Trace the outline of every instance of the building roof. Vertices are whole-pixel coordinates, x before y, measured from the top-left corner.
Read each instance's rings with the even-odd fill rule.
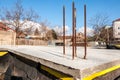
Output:
[[[120,21],[120,18],[117,19],[112,22]]]
[[[5,23],[0,22],[0,30],[7,31],[11,31],[9,30],[13,31],[15,30],[13,30],[4,24]]]

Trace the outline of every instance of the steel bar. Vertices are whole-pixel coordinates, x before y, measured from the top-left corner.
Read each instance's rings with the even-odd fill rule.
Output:
[[[63,6],[63,53],[65,56],[65,6]]]
[[[77,51],[76,38],[76,7],[74,10],[74,16],[75,14],[74,18],[74,22],[75,32],[74,36],[75,34],[75,42],[74,40],[75,44],[75,57],[77,57]]]
[[[72,32],[72,59],[74,59],[75,54],[74,51],[75,53],[74,42],[74,32],[75,34],[74,29],[74,1],[72,4],[72,29],[73,27]]]
[[[87,30],[86,25],[86,5],[84,5],[84,51],[85,49],[84,55],[84,59],[86,59],[87,51],[87,45],[86,32],[86,28]]]

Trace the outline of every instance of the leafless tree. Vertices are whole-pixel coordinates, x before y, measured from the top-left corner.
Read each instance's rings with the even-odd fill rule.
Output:
[[[24,20],[34,21],[34,22],[38,21],[39,16],[40,17],[32,8],[30,9],[25,12],[24,13]]]
[[[55,25],[54,30],[58,36],[62,36],[63,32],[63,30],[60,26],[56,26]]]
[[[53,39],[52,36],[52,30],[48,30],[46,34],[46,39],[48,40],[52,40]]]
[[[23,27],[23,24],[27,22],[25,21],[34,21],[38,18],[40,17],[32,10],[34,9],[26,10],[23,8],[21,0],[17,0],[13,8],[8,10],[8,9],[4,11],[4,15],[2,17],[3,20],[6,20],[4,22],[8,25],[12,25],[13,26],[15,31],[17,35],[16,37],[20,37],[19,36],[22,32],[21,27]]]
[[[24,29],[23,32],[27,35],[29,35],[33,33],[33,26],[31,26],[29,27]]]
[[[46,35],[46,39],[49,40],[56,40],[58,36],[57,36],[56,32],[52,29],[51,29],[47,31]]]
[[[55,33],[56,31],[57,36],[63,36],[63,27],[57,26],[55,26],[54,29]],[[65,26],[65,33],[67,34],[69,31],[69,27],[67,26]]]
[[[38,28],[36,28],[34,32],[34,35],[38,36],[40,34]]]
[[[49,31],[46,20],[45,22],[41,22],[40,25],[41,25],[40,28],[41,29],[40,32],[42,36],[44,39],[45,40],[47,40],[47,36],[46,38],[47,34],[48,30]]]
[[[91,25],[94,30],[94,37],[95,41],[99,41],[97,40],[102,41],[100,40],[104,41],[105,37],[106,39],[105,33],[106,35],[105,31],[106,33],[105,29],[105,25],[106,27],[109,23],[109,17],[105,15],[101,14],[97,14],[97,15],[90,19],[90,23],[89,21],[90,27]]]

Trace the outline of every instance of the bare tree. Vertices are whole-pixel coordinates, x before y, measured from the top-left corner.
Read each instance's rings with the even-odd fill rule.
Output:
[[[108,37],[110,41],[110,42],[114,41],[113,32],[113,27],[111,27],[108,29],[108,33],[109,37]]]
[[[27,23],[25,22],[30,20],[31,21],[37,20],[36,19],[40,17],[31,9],[27,11],[26,12],[24,8],[23,8],[21,0],[17,0],[17,1],[14,6],[14,8],[7,10],[4,11],[4,16],[2,16],[2,19],[6,21],[3,21],[8,25],[12,25],[13,26],[15,31],[17,35],[16,37],[20,37],[19,36],[22,32],[21,27],[22,27],[24,23]]]
[[[46,34],[46,39],[49,40],[56,40],[58,36],[57,36],[56,32],[52,29],[50,30],[48,30]]]
[[[46,39],[48,40],[52,40],[53,39],[52,34],[52,30],[48,30],[46,34]]]
[[[63,36],[63,27],[57,26],[55,26],[54,29],[55,33],[56,31],[57,36]],[[67,34],[69,31],[69,27],[67,26],[65,26],[65,33]]]
[[[33,26],[28,27],[30,28],[25,28],[23,32],[27,35],[28,35],[32,34],[33,30]]]
[[[41,27],[41,31],[40,32],[41,34],[45,41],[46,39],[47,41],[47,36],[46,38],[47,34],[47,33],[49,30],[47,26],[47,22],[42,22],[40,23]]]
[[[106,27],[109,23],[109,17],[105,15],[99,14],[97,14],[97,15],[90,19],[90,23],[89,21],[90,27],[91,25],[94,30],[94,37],[95,41],[99,41],[97,40],[101,41],[102,40],[103,42],[106,36],[105,35],[106,30],[105,32],[105,25]]]
[[[56,31],[57,36],[62,36],[63,34],[63,29],[59,26],[55,26],[54,29],[55,33]]]
[[[24,13],[24,20],[27,20],[36,22],[37,21],[38,23],[38,18],[40,17],[32,8],[30,9],[25,12]]]
[[[34,32],[34,35],[38,36],[40,34],[38,28],[36,28]]]

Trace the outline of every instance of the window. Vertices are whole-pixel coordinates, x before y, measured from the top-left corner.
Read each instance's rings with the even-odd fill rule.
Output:
[[[118,35],[120,35],[120,32],[118,32]]]
[[[117,28],[120,29],[120,27]]]

